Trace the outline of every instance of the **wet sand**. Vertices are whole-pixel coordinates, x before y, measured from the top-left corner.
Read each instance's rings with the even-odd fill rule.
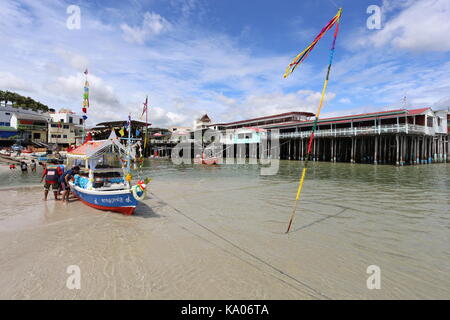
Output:
[[[234,299],[311,298],[320,296],[306,288],[291,283],[281,275],[273,274],[258,262],[244,257],[230,245],[213,236],[209,232],[178,213],[165,202],[156,198],[146,200],[144,205],[140,205],[135,216],[129,217],[114,213],[103,212],[92,209],[76,200],[68,205],[54,200],[42,201],[42,187],[37,187],[1,189],[2,212],[10,212],[0,220],[0,289],[0,299]],[[81,272],[81,290],[69,290],[66,286],[67,275],[66,270],[69,265],[79,265]]]
[[[277,176],[262,177],[254,166],[176,167],[166,162],[155,162],[146,170],[154,179],[150,185],[150,197],[137,208],[136,215],[129,217],[90,208],[76,200],[68,205],[52,200],[42,201],[42,186],[35,186],[38,175],[3,176],[6,182],[0,189],[1,204],[0,217],[0,299],[330,299],[448,299],[450,295],[450,263],[449,230],[450,164],[397,168],[389,166],[373,166],[319,163],[313,165],[305,185],[302,202],[290,234],[284,234],[296,187],[300,163],[284,161]],[[368,265],[380,265],[382,278],[380,290],[369,290],[366,285]],[[69,290],[66,286],[68,265],[78,265],[81,270],[81,290]],[[20,181],[31,185],[27,187],[7,187]]]

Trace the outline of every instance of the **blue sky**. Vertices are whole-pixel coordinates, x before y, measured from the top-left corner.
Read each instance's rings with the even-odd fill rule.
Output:
[[[283,79],[284,70],[296,54],[306,47],[337,11],[336,5],[344,8],[323,117],[402,107],[405,94],[408,107],[431,106],[437,109],[450,106],[450,1],[446,0],[313,0],[309,1],[241,0],[60,1],[0,0],[0,36],[4,45],[0,53],[0,90],[11,90],[30,96],[57,109],[64,108],[81,111],[83,72],[87,66],[91,85],[91,107],[88,112],[88,125],[107,120],[124,119],[130,111],[135,119],[139,116],[145,96],[149,95],[151,108],[150,119],[157,126],[191,125],[195,118],[206,112],[216,123],[291,111],[316,111],[332,38],[331,32],[322,39],[302,65],[288,79]],[[381,30],[368,30],[366,21],[370,15],[366,11],[369,5],[377,5],[382,9]],[[66,27],[68,5],[79,5],[81,12],[81,29],[71,30]]]

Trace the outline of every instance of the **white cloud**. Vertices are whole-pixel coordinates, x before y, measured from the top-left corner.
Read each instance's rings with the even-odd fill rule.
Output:
[[[300,90],[296,92],[287,94],[280,92],[261,94],[248,95],[242,102],[237,102],[229,106],[229,107],[222,119],[213,120],[216,122],[224,122],[252,118],[295,111],[303,111],[316,113],[319,102],[321,96],[320,92],[309,90]],[[329,91],[325,96],[324,109],[330,101],[334,99],[336,95]],[[223,101],[223,98],[218,98]]]
[[[74,53],[62,48],[58,48],[54,51],[63,58],[63,60],[71,66],[79,71],[84,71],[89,65],[89,60],[85,57],[79,54]]]
[[[74,99],[78,98],[82,102],[83,86],[85,79],[83,73],[78,73],[67,77],[59,77],[53,82],[47,85],[47,89],[53,94],[63,96]],[[90,98],[93,102],[97,102],[114,105],[118,105],[119,101],[112,87],[108,85],[100,78],[92,74],[89,75],[90,93]]]
[[[21,4],[15,1],[1,1],[0,20],[0,27],[9,27],[13,26],[16,28],[25,27],[29,25],[32,21],[31,15],[21,6]]]
[[[0,72],[0,88],[2,88],[2,90],[11,90],[9,91],[17,90],[21,90],[29,92],[33,91],[33,89],[32,85],[22,78],[8,72]]]
[[[172,24],[159,14],[152,12],[146,12],[144,15],[144,19],[141,27],[132,27],[127,24],[121,24],[120,26],[124,34],[124,37],[127,41],[142,44],[146,41],[154,36],[159,34],[170,29]]]
[[[387,45],[402,49],[418,51],[450,51],[450,0],[418,0],[416,1],[408,1],[403,10],[395,16],[389,19],[381,30],[377,31],[373,31],[373,35],[359,39],[360,44],[371,45],[377,47],[381,47]],[[391,6],[395,5],[391,2],[385,1],[383,7],[388,11],[392,11]]]

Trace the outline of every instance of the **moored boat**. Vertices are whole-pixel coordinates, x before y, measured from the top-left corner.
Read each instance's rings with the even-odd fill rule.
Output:
[[[85,204],[97,209],[109,211],[119,212],[126,215],[132,215],[139,201],[143,200],[145,196],[146,186],[145,182],[140,180],[136,185],[131,186],[131,174],[122,168],[118,168],[111,165],[119,157],[120,161],[123,159],[119,156],[127,154],[128,161],[134,158],[134,153],[130,148],[126,149],[121,143],[113,131],[107,140],[88,141],[79,147],[67,153],[68,164],[82,166],[80,174],[75,176],[74,180],[69,182],[70,187],[75,196]]]

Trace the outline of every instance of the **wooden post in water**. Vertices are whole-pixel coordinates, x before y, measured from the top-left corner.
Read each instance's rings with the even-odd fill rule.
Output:
[[[397,133],[396,136],[396,165],[399,166],[399,137]]]
[[[374,164],[377,164],[378,155],[377,151],[378,147],[378,138],[376,135],[374,138]]]
[[[351,145],[350,160],[351,163],[354,163],[354,137],[351,137]]]

